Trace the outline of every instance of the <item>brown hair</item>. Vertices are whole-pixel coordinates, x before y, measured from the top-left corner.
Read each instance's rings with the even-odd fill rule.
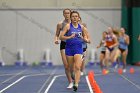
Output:
[[[67,8],[63,10],[63,15],[65,11],[68,10],[69,10],[71,14],[71,9]]]
[[[75,11],[72,11],[70,15],[70,19],[71,18],[73,13],[77,13],[79,17],[80,17],[80,16],[79,12]]]
[[[120,30],[115,28],[113,28],[113,33],[118,37],[120,33]]]

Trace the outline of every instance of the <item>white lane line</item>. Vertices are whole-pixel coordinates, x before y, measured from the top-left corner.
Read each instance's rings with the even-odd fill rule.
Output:
[[[0,83],[1,86],[2,84],[7,82],[12,79],[21,74],[25,72],[27,69],[26,69],[22,71],[21,71],[13,76],[12,76],[4,81]]]
[[[23,76],[31,77],[38,76],[49,75],[51,74],[39,73],[41,74],[37,74],[25,75]]]
[[[140,86],[136,84],[127,78],[123,75],[119,75],[131,84],[133,85],[140,90]],[[115,70],[113,71],[117,73]]]
[[[91,86],[87,75],[86,77],[85,77],[90,91],[90,93],[94,93]]]
[[[53,73],[54,75],[57,70],[57,68],[55,68],[51,73],[47,80],[46,80],[42,86],[38,91],[37,93],[40,93],[42,90],[46,85],[52,77]]]
[[[1,74],[0,77],[5,76],[16,75],[15,73],[11,74]]]
[[[57,78],[62,76],[66,76],[64,75],[56,75],[58,76],[54,76],[52,80],[48,86],[44,93],[48,93],[49,90],[56,79]]]
[[[12,86],[20,81],[26,77],[27,76],[23,76],[17,80],[3,89],[1,91],[0,89],[0,93],[4,92],[6,90]]]
[[[47,88],[44,93],[48,93],[49,90],[52,85],[57,77],[56,75],[52,80],[48,87]]]
[[[133,85],[140,90],[140,86],[136,84],[124,76],[123,75],[119,75],[126,80]]]
[[[32,76],[50,75],[47,80],[45,82],[39,91],[39,92],[36,93],[40,93],[40,91],[44,88],[46,83],[50,80],[52,75],[55,74],[56,71],[57,71],[57,68],[52,71],[51,74],[43,74],[41,73],[41,74],[34,74],[34,75],[25,75],[23,76],[25,78],[25,77],[32,77]],[[20,73],[14,74],[15,75],[9,78],[4,81],[0,83],[1,86],[3,83],[6,83],[8,81],[21,74],[26,71],[27,69],[23,71],[19,72]],[[7,76],[7,74],[1,76]],[[8,74],[8,75],[12,75],[12,74]],[[7,89],[10,88],[7,86],[8,88]],[[10,87],[12,87],[10,86]],[[18,80],[17,80],[18,81]],[[18,82],[17,82],[18,83]],[[14,84],[13,84],[14,85]],[[1,93],[1,92],[0,92]]]

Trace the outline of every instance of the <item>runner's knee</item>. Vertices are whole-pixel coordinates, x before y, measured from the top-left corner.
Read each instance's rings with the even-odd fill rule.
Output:
[[[80,66],[77,66],[76,64],[75,69],[77,71],[81,70],[80,69]]]

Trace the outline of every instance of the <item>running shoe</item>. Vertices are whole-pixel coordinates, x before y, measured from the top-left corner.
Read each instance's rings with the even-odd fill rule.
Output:
[[[123,69],[123,73],[127,72],[126,71],[126,69]]]
[[[105,73],[108,74],[110,71],[107,69]]]
[[[79,85],[74,84],[73,89],[73,91],[77,92],[78,86]]]
[[[81,76],[85,75],[84,74],[84,72],[81,72]]]
[[[73,82],[71,82],[68,86],[67,88],[70,89],[73,87]]]
[[[116,70],[119,66],[117,63],[115,66],[115,68]]]

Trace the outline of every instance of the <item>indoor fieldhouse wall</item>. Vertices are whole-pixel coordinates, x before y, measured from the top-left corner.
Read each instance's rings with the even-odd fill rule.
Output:
[[[127,29],[127,33],[130,37],[130,42],[129,49],[128,58],[127,62],[131,64],[136,64],[140,62],[140,44],[138,40],[138,37],[140,33],[140,1],[138,0],[122,0],[122,23],[121,25]]]
[[[65,8],[68,7],[74,7],[76,6],[85,8],[86,7],[102,8],[120,8],[121,6],[121,0],[0,0],[0,5],[4,2],[11,6],[13,6],[13,8],[19,8],[24,9],[22,8],[26,9],[25,8],[27,9],[32,8],[54,8],[58,7],[58,8],[62,7],[60,8],[65,7]]]
[[[56,24],[63,19],[62,12],[63,8],[52,8],[46,9],[48,8],[39,9],[41,8],[25,9],[15,8],[7,3],[3,3],[0,10],[0,46],[2,50],[1,51],[3,60],[8,64],[13,64],[16,60],[16,53],[18,49],[24,49],[25,56],[25,60],[29,63],[31,63],[35,61],[40,61],[42,60],[43,52],[45,49],[51,49],[52,61],[55,64],[62,64],[59,51],[59,45],[55,45],[53,39],[54,41],[54,35],[56,28]],[[89,52],[91,48],[96,48],[101,38],[101,33],[105,30],[106,30],[108,26],[120,27],[120,24],[121,12],[120,8],[87,8],[89,9],[79,8],[75,7],[74,9],[78,10],[80,13],[83,21],[87,24],[89,32],[91,36],[92,42],[88,47]]]

